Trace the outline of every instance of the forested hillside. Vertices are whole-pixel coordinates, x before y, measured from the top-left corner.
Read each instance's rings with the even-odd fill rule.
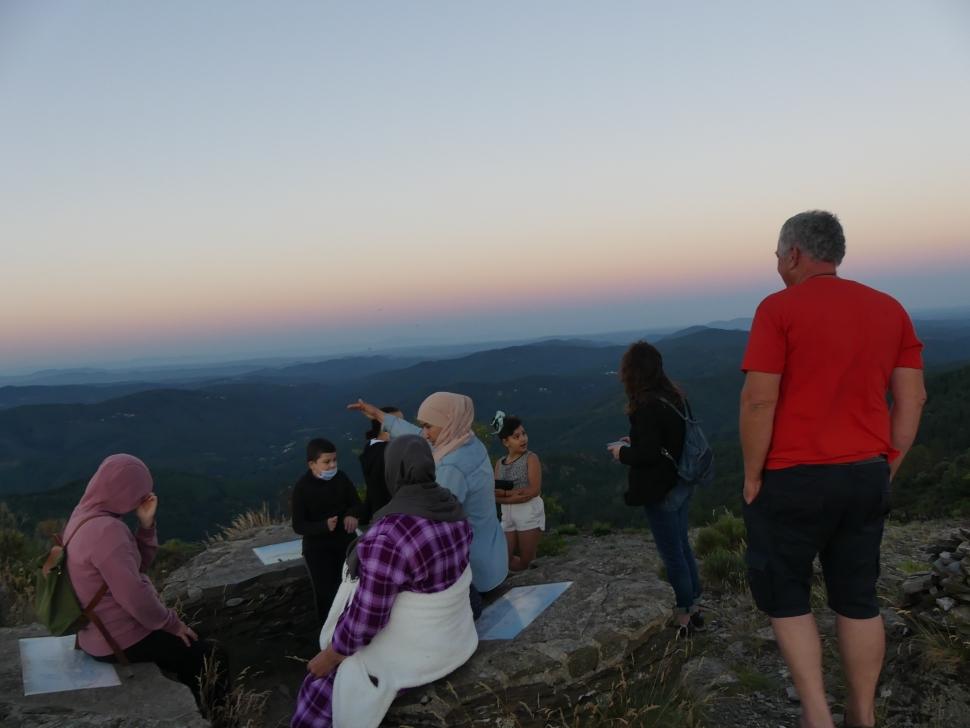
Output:
[[[627,432],[623,393],[615,373],[624,347],[572,341],[555,341],[474,353],[460,358],[411,364],[402,369],[379,371],[389,360],[376,358],[318,365],[334,377],[312,382],[316,365],[302,365],[195,388],[154,389],[87,404],[31,405],[0,410],[0,498],[23,517],[27,531],[41,520],[66,516],[99,462],[111,452],[133,452],[147,461],[154,473],[165,510],[166,535],[197,539],[237,513],[265,502],[273,509],[280,509],[287,488],[304,468],[304,443],[312,436],[327,436],[339,444],[341,465],[358,484],[361,480],[357,457],[367,421],[344,407],[359,396],[380,404],[396,404],[413,417],[421,400],[436,388],[467,393],[475,401],[479,423],[489,421],[497,408],[522,416],[529,431],[532,449],[542,456],[551,523],[642,525],[641,512],[622,505],[626,470],[611,461],[604,445]],[[693,516],[699,523],[723,508],[738,509],[742,468],[737,436],[737,402],[743,375],[737,369],[746,338],[745,332],[702,329],[660,341],[669,373],[684,387],[716,450],[718,471],[714,486],[697,494]],[[922,518],[970,510],[970,367],[928,374],[929,400],[917,444],[894,485],[894,503],[899,517]],[[501,455],[498,442],[488,443],[494,457]],[[362,377],[349,377],[358,364]]]

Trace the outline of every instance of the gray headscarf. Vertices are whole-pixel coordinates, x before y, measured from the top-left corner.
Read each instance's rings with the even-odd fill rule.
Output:
[[[416,435],[405,435],[391,440],[384,451],[385,479],[392,500],[373,514],[372,524],[387,515],[396,514],[412,515],[438,522],[455,522],[466,518],[461,505],[452,492],[435,483],[435,462],[430,445],[424,438]],[[351,578],[358,578],[359,560],[356,551],[357,539],[348,548],[346,561]]]

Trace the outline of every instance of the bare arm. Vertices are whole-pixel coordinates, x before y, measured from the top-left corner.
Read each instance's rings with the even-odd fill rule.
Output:
[[[890,385],[893,401],[891,412],[891,446],[900,453],[890,464],[891,477],[894,477],[899,467],[912,445],[917,432],[923,407],[927,398],[922,370],[909,368],[895,368],[891,374]]]
[[[540,495],[542,478],[541,465],[538,456],[534,453],[530,453],[527,462],[529,484],[526,487],[509,491],[505,491],[505,495],[500,502],[507,504],[525,503]]]
[[[748,371],[741,394],[739,427],[744,463],[744,500],[750,504],[756,498],[761,489],[764,466],[772,439],[774,418],[779,394],[781,374]]]

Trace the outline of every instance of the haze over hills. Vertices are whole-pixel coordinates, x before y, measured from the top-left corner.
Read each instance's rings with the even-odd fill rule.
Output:
[[[420,400],[436,389],[464,392],[474,399],[478,422],[488,422],[497,408],[524,417],[532,444],[547,466],[545,492],[556,497],[566,519],[583,522],[595,518],[621,522],[632,517],[620,500],[625,472],[607,459],[604,444],[627,431],[623,394],[615,373],[625,345],[571,338],[482,350],[455,358],[422,360],[376,355],[262,367],[213,380],[163,384],[125,383],[52,387],[5,387],[0,393],[0,496],[36,519],[60,515],[76,501],[86,481],[103,457],[114,452],[133,452],[146,460],[155,472],[159,491],[185,511],[168,535],[195,538],[240,510],[266,501],[277,507],[283,492],[305,467],[303,447],[309,437],[326,436],[338,443],[341,467],[357,482],[362,482],[355,452],[362,446],[366,420],[344,407],[361,396],[379,405],[395,404],[413,418]],[[719,487],[698,499],[706,507],[731,497],[740,464],[736,438],[737,404],[742,377],[738,367],[748,335],[745,331],[695,327],[659,339],[668,372],[685,387],[710,439],[718,445]],[[929,369],[944,370],[970,360],[970,320],[919,323]],[[962,452],[957,438],[934,446],[938,452]]]

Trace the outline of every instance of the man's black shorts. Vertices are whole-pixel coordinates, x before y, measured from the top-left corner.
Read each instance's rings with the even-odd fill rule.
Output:
[[[753,503],[742,507],[748,540],[747,561],[750,588],[757,606],[772,617],[792,617],[810,613],[810,596],[814,559],[817,553],[823,569],[829,605],[837,614],[856,619],[872,618],[879,614],[876,592],[884,518],[889,509],[889,465],[881,458],[860,463],[829,465],[807,465],[765,472],[762,489]]]

